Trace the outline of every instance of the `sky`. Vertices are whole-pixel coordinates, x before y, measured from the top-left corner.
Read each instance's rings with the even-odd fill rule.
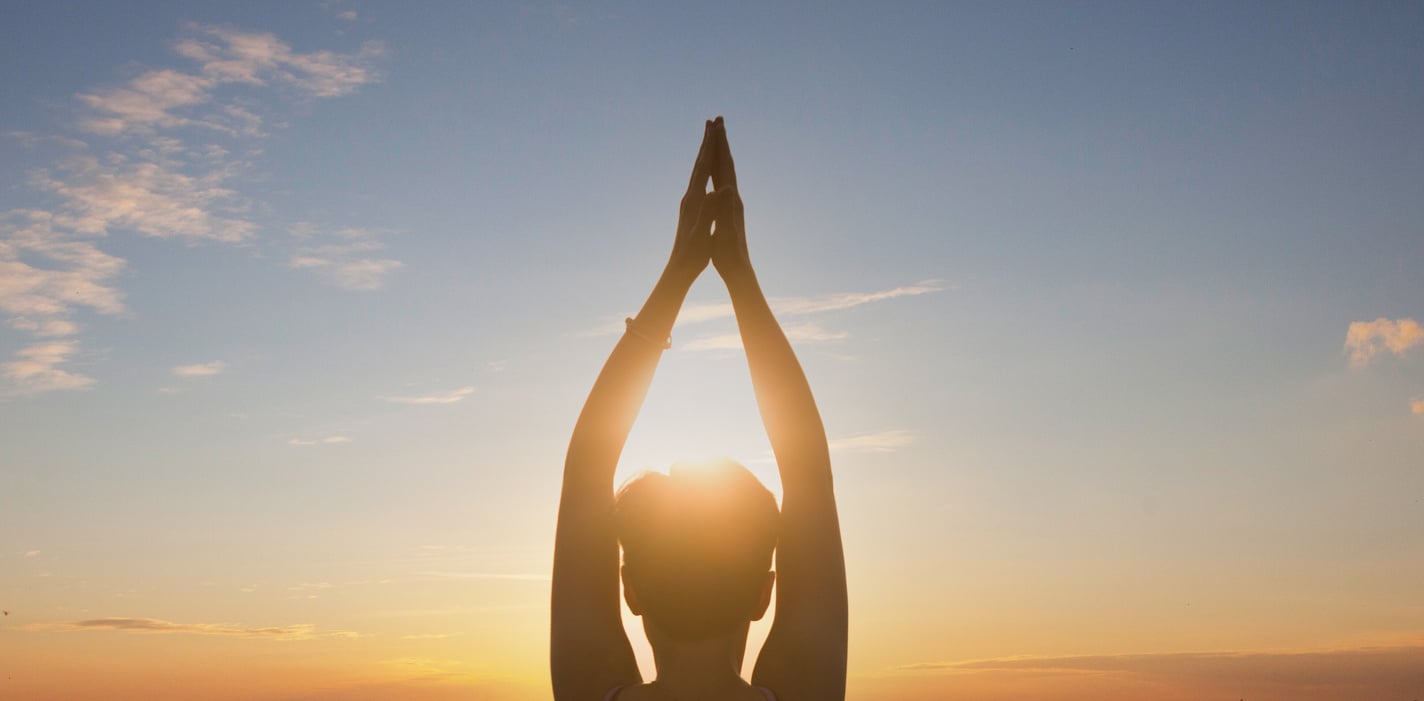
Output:
[[[662,269],[704,119],[726,116],[758,275],[805,366],[830,437],[851,592],[850,699],[1414,699],[1424,696],[1424,239],[1424,10],[1416,3],[420,3],[333,2],[5,2],[0,9],[0,547],[0,697],[19,699],[546,699],[549,573],[563,449],[593,377]],[[780,491],[722,285],[708,274],[694,286],[619,469],[619,479],[685,459],[729,455]]]

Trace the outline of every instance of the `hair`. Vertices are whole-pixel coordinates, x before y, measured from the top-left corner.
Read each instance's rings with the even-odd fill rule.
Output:
[[[636,476],[622,486],[616,496],[616,528],[623,549],[624,579],[634,590],[645,618],[676,640],[694,641],[729,632],[762,614],[761,595],[777,541],[779,513],[774,495],[744,466],[726,459],[706,463],[673,465],[668,474],[649,472]]]

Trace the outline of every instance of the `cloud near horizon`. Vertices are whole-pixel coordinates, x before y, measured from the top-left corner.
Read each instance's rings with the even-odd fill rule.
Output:
[[[358,633],[347,631],[319,633],[314,625],[306,624],[282,626],[260,627],[212,623],[178,623],[159,619],[112,617],[57,623],[38,623],[21,626],[16,629],[29,632],[62,631],[107,630],[146,634],[190,634],[213,635],[281,640],[307,640],[319,638],[346,638],[361,637]]]
[[[99,249],[95,240],[119,232],[160,239],[237,244],[252,241],[260,228],[251,213],[260,209],[229,184],[234,175],[251,169],[259,149],[243,145],[265,135],[253,89],[262,88],[288,100],[338,97],[381,79],[374,66],[386,53],[380,42],[367,42],[352,52],[298,51],[272,34],[190,23],[172,49],[189,65],[150,69],[121,84],[78,92],[70,122],[85,139],[15,130],[5,133],[31,149],[55,142],[67,151],[49,166],[30,172],[30,190],[49,200],[45,206],[0,210],[0,310],[10,327],[38,338],[71,337],[82,330],[73,317],[83,311],[112,316],[124,313],[123,295],[112,283],[126,261]],[[4,366],[3,376],[17,395],[85,388],[96,380],[60,367],[77,348],[75,343],[30,345]],[[307,255],[298,267],[319,267],[337,285],[351,289],[375,289],[400,262],[364,257],[349,252],[334,257]],[[243,150],[245,157],[233,157],[231,149]]]
[[[419,576],[443,579],[507,580],[522,581],[549,581],[552,576],[548,573],[509,573],[487,572],[461,572],[439,571],[426,571],[417,573]]]
[[[1014,683],[1045,675],[1062,694],[1081,683],[1083,689],[1094,689],[1100,698],[1118,698],[1113,689],[1148,688],[1174,691],[1170,698],[1218,698],[1292,699],[1319,701],[1347,698],[1416,698],[1424,687],[1424,644],[1417,645],[1295,652],[1222,652],[1135,654],[1007,658],[951,662],[928,662],[896,666],[893,671],[903,673],[949,673],[962,680],[963,688],[979,688],[992,678]],[[1068,695],[1053,698],[1088,698]]]

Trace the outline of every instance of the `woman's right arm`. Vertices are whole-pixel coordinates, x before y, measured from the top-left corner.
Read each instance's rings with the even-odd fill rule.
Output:
[[[690,287],[709,262],[712,213],[704,208],[705,190],[714,155],[709,121],[680,212],[673,252],[656,286],[603,367],[577,421],[567,452],[555,540],[551,598],[550,660],[555,699],[595,700],[614,687],[642,682],[622,621],[619,594],[619,549],[614,522],[613,480],[622,450],[649,389],[666,340]]]
[[[728,286],[749,366],[756,398],[780,472],[783,489],[780,532],[776,553],[776,609],[773,625],[754,668],[753,683],[769,688],[785,699],[844,699],[847,640],[847,596],[844,560],[825,431],[805,374],[764,296],[750,262],[746,244],[743,209],[723,125],[719,120],[715,125],[720,148],[713,174],[718,215],[712,241],[712,262]]]

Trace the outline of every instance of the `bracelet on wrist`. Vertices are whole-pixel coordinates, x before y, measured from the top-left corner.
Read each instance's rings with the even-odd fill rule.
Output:
[[[644,333],[637,328],[637,323],[635,319],[628,316],[625,320],[625,335],[630,335],[646,343],[657,346],[661,350],[670,349],[671,345],[670,335],[662,340],[658,340]]]

